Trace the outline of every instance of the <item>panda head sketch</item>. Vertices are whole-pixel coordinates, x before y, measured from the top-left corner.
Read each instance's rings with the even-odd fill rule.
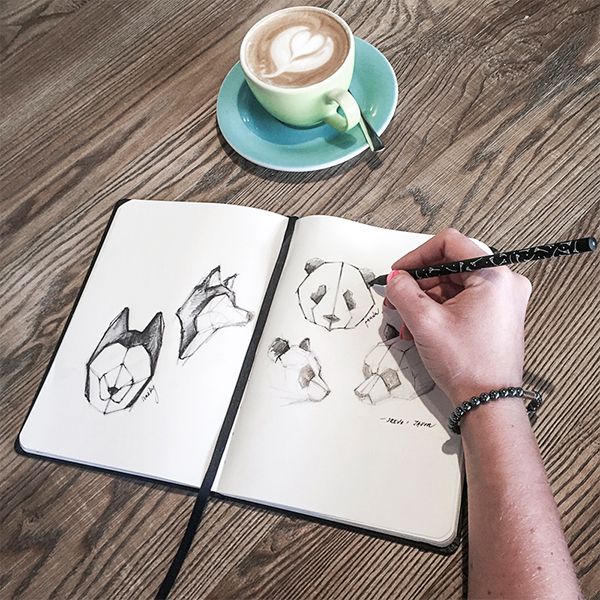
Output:
[[[307,262],[305,266],[306,276],[297,289],[297,295],[300,308],[305,319],[330,331],[340,329],[349,329],[357,327],[367,316],[374,306],[374,300],[368,283],[374,278],[374,274],[366,269],[362,269],[345,262],[327,262],[316,257]]]
[[[329,331],[355,328],[367,320],[375,305],[370,285],[375,276],[370,270],[362,269],[344,261],[330,262],[314,257],[305,264],[306,276],[299,285],[296,292],[301,312],[306,320]],[[359,400],[372,405],[391,398],[409,400],[432,390],[435,385],[421,362],[414,343],[402,340],[393,326],[386,326],[383,341],[371,349],[365,357],[363,365],[363,381],[355,387],[354,393]],[[297,346],[293,346],[281,356],[286,356]]]
[[[237,305],[233,286],[236,274],[222,280],[220,266],[217,266],[196,286],[176,313],[181,325],[181,332],[179,352],[179,359],[185,359],[191,356],[219,330],[226,327],[246,325],[253,318],[253,314]]]
[[[363,381],[353,390],[358,399],[372,405],[391,398],[406,400],[411,400],[429,392],[434,388],[435,384],[429,375],[420,358],[414,342],[400,338],[396,329],[392,326],[386,325],[384,329],[384,336],[385,340],[378,344],[365,356],[363,364]]]
[[[163,316],[161,312],[156,313],[143,331],[129,329],[129,308],[125,307],[110,324],[90,358],[87,364],[85,395],[90,405],[105,414],[116,412],[130,408],[136,403],[150,382],[154,374],[162,342],[164,327]]]
[[[309,338],[305,338],[297,345],[292,345],[286,340],[282,338],[275,338],[268,350],[269,356],[277,366],[279,370],[279,386],[287,398],[298,401],[307,401],[318,402],[324,399],[330,393],[330,389],[323,378],[321,365],[316,355],[311,351]]]

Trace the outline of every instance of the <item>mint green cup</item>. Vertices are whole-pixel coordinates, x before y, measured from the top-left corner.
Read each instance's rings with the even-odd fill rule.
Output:
[[[269,14],[256,23],[247,33],[242,42],[240,50],[240,63],[247,83],[259,103],[273,116],[284,123],[298,127],[310,127],[324,122],[342,132],[350,130],[360,122],[360,109],[356,101],[348,90],[354,70],[355,50],[354,37],[347,23],[337,15],[325,9],[314,7],[296,6]],[[246,47],[255,30],[274,15],[298,10],[304,9],[326,13],[340,24],[348,36],[349,51],[341,66],[332,74],[322,81],[302,87],[295,88],[274,86],[262,81],[251,72],[246,61]]]

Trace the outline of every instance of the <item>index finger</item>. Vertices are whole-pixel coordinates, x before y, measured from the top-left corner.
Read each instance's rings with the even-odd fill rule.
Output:
[[[487,254],[483,249],[470,239],[454,229],[450,228],[440,232],[422,245],[397,260],[391,267],[395,270],[405,270],[428,266],[465,259],[478,257]],[[427,280],[428,284],[436,285],[446,278],[457,283],[463,281],[467,274],[437,277]]]

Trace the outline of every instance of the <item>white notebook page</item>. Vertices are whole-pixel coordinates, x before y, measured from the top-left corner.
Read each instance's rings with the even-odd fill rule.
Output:
[[[42,388],[21,433],[19,443],[28,452],[192,486],[200,486],[234,388],[274,264],[280,249],[288,218],[247,207],[209,204],[132,200],[120,206],[88,282]],[[210,272],[220,266],[220,281],[235,292],[235,301],[222,293],[197,322],[196,335],[189,329],[181,359],[182,325],[177,313]],[[217,295],[219,272],[215,272],[209,285],[197,291],[180,314],[193,331],[198,303]],[[151,349],[128,347],[127,334],[116,340],[119,328],[123,329],[128,317],[128,329],[142,331],[150,324]],[[126,406],[135,396],[136,388],[126,386],[133,381],[141,393],[131,406]],[[112,342],[100,349],[101,340]],[[110,401],[108,387],[115,393]],[[226,279],[237,273],[235,280]]]
[[[448,544],[456,536],[462,484],[460,439],[448,431],[446,421],[452,407],[437,387],[416,398],[405,381],[388,395],[378,379],[372,391],[373,404],[368,395],[360,399],[355,390],[366,391],[365,359],[376,370],[378,364],[389,367],[389,359],[382,344],[382,297],[373,292],[373,306],[357,324],[369,303],[354,267],[368,267],[377,275],[388,272],[392,261],[424,242],[430,236],[379,229],[332,217],[306,217],[297,223],[288,258],[278,287],[229,444],[216,489],[223,494],[293,510],[441,546]],[[344,262],[343,275],[337,276],[339,265],[320,265],[306,281],[305,262],[316,257],[329,263]],[[303,288],[299,297],[297,291],[302,284],[323,304],[331,300],[329,294],[338,294],[337,305],[324,306],[321,317]],[[309,391],[297,384],[307,363],[319,378]],[[324,327],[324,315],[331,315],[331,306],[348,326],[342,329]],[[340,305],[347,287],[351,289],[350,310]],[[416,387],[428,389],[422,373],[417,373]],[[319,398],[325,385],[330,391],[324,398]]]

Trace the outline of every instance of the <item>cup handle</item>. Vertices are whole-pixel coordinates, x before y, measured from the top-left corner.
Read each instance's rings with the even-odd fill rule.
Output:
[[[330,104],[335,106],[331,112],[323,119],[326,123],[338,130],[344,132],[348,131],[358,124],[360,119],[360,109],[356,101],[350,93],[346,90],[339,89],[331,91],[327,94],[327,98]],[[339,106],[344,114],[344,117],[337,112],[337,106]]]

